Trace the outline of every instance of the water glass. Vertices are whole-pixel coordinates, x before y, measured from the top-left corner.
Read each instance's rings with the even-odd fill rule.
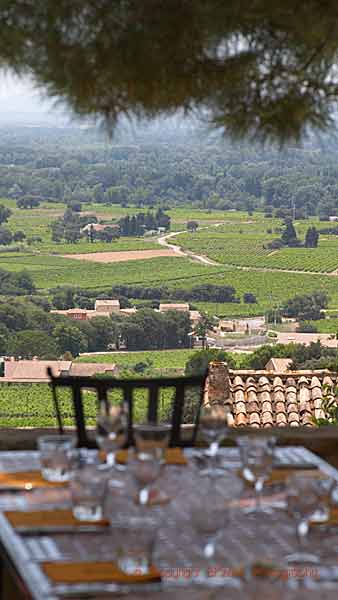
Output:
[[[148,504],[151,485],[157,480],[161,472],[161,465],[162,467],[161,459],[156,454],[147,452],[137,452],[137,451],[132,454],[128,464],[130,472],[137,487],[137,496],[139,504]]]
[[[143,575],[148,573],[152,564],[155,544],[157,535],[157,525],[155,520],[143,514],[136,516],[130,516],[127,523],[119,525],[113,525],[112,529],[114,536],[117,541],[116,549],[117,557],[117,565],[122,571],[130,575]]]
[[[169,444],[171,429],[171,424],[161,424],[149,423],[134,426],[134,432],[135,444],[137,451],[149,453],[154,452],[158,455],[160,459],[164,460],[164,453]]]
[[[319,506],[320,494],[318,486],[318,480],[306,475],[297,474],[292,476],[288,479],[287,502],[288,515],[295,521],[297,542],[298,547],[297,551],[287,556],[286,561],[291,564],[293,563],[300,564],[318,563],[319,559],[315,554],[306,550],[306,543],[309,530],[309,522]]]
[[[104,402],[101,402],[96,425],[96,440],[99,447],[105,454],[107,464],[111,466],[116,466],[116,461],[115,459],[116,451],[124,446],[127,440],[127,427],[128,421],[126,412],[123,405],[111,405]]]
[[[217,468],[217,463],[219,446],[227,434],[229,429],[228,424],[228,417],[230,413],[230,408],[222,402],[214,402],[205,404],[201,407],[199,422],[199,429],[203,438],[209,445],[206,455],[209,457],[209,467],[206,472],[207,475],[215,476],[223,474],[223,471]]]
[[[106,470],[95,464],[86,464],[75,471],[71,480],[70,485],[72,504],[72,509],[74,517],[81,521],[92,521],[90,522],[100,521],[103,517],[103,506],[109,475]]]
[[[76,465],[76,452],[75,448],[76,442],[75,438],[71,436],[61,435],[51,435],[49,436],[42,436],[38,438],[38,448],[40,452],[41,473],[43,478],[48,481],[55,482],[65,482],[70,480],[72,472]]]
[[[262,494],[265,482],[269,477],[272,471],[274,455],[274,451],[276,440],[274,437],[248,436],[240,436],[237,441],[239,447],[242,466],[243,475],[246,480],[254,483],[255,491],[255,497],[256,501],[254,509],[247,509],[246,512],[255,514],[262,512],[272,512],[266,507],[262,507]]]

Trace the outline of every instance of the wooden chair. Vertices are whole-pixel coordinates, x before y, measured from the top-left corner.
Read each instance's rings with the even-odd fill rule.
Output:
[[[194,445],[197,433],[199,413],[203,398],[206,376],[148,379],[136,379],[130,380],[126,379],[62,376],[54,376],[52,370],[48,368],[55,412],[60,435],[65,432],[64,418],[57,392],[58,388],[71,388],[74,424],[76,428],[78,443],[78,447],[96,447],[96,443],[89,434],[88,426],[83,395],[83,390],[95,392],[98,406],[103,402],[108,406],[110,401],[108,396],[111,391],[118,390],[122,393],[122,402],[127,407],[128,419],[128,446],[133,444],[133,433],[134,411],[137,401],[134,397],[135,390],[146,389],[146,422],[157,423],[159,419],[160,395],[162,390],[173,390],[173,399],[171,409],[171,414],[168,419],[171,423],[171,431],[170,446],[189,446]],[[182,437],[182,424],[184,417],[184,411],[188,409],[189,403],[194,407],[194,416],[189,415],[189,422],[194,425]],[[198,388],[192,397],[190,390]],[[94,420],[97,415],[90,415]]]

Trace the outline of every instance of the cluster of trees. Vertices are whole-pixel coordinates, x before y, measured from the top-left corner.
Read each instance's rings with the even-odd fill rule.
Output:
[[[236,292],[235,287],[210,284],[200,284],[188,289],[178,288],[169,288],[165,286],[161,286],[156,288],[139,286],[125,285],[115,285],[112,289],[112,297],[123,297],[135,299],[177,301],[182,301],[191,302],[195,301],[228,303],[237,303],[241,301],[236,297]]]
[[[309,139],[303,148],[295,146],[282,149],[256,146],[250,143],[235,144],[216,136],[206,144],[203,132],[179,129],[162,131],[154,128],[147,131],[140,130],[133,138],[126,133],[114,136],[114,144],[109,146],[97,130],[26,128],[11,130],[7,128],[2,130],[0,149],[0,195],[24,202],[22,206],[30,208],[30,197],[33,204],[41,199],[68,204],[72,202],[135,205],[140,207],[192,205],[206,209],[232,209],[249,211],[265,210],[267,216],[275,215],[281,218],[303,218],[316,215],[323,219],[338,213],[338,167],[335,160],[337,141],[332,139]]]
[[[55,242],[59,242],[64,241],[68,243],[77,243],[83,235],[82,228],[91,223],[96,223],[97,219],[95,215],[89,215],[81,216],[77,210],[74,210],[74,206],[70,205],[65,211],[63,217],[60,218],[52,222],[50,226],[52,235],[52,240]]]
[[[138,213],[135,215],[123,217],[119,221],[120,232],[121,236],[142,236],[147,231],[157,230],[159,228],[165,229],[166,231],[170,229],[170,217],[166,214],[162,208],[158,208],[155,213],[148,211],[148,213]]]
[[[122,343],[128,350],[140,350],[188,347],[189,343],[190,320],[188,314],[171,311],[164,314],[145,309],[129,317],[116,314],[111,317],[96,317],[88,321],[73,321],[62,315],[50,314],[50,303],[34,296],[26,297],[24,301],[20,299],[12,300],[8,299],[0,301],[0,354],[26,358],[31,358],[36,356],[40,358],[55,359],[67,352],[74,356],[86,351],[104,351],[112,347],[118,348]]]
[[[304,369],[331,368],[337,371],[337,351],[333,348],[328,348],[324,346],[319,342],[313,342],[307,346],[300,344],[286,344],[266,345],[262,346],[250,354],[241,356],[240,363],[240,368],[245,369],[252,369],[259,370],[264,369],[269,360],[273,357],[284,358],[289,358],[293,361],[289,368],[298,369]],[[185,371],[186,375],[193,375],[204,374],[208,367],[209,362],[213,360],[220,360],[228,363],[229,368],[238,368],[234,355],[221,350],[212,349],[198,351],[192,355],[186,364]]]
[[[271,249],[278,249],[284,247],[289,247],[293,248],[298,247],[314,248],[318,246],[319,237],[319,233],[315,226],[312,226],[307,229],[304,243],[297,237],[297,233],[291,218],[285,218],[281,234],[281,237],[274,240],[267,245]]]
[[[282,308],[282,316],[294,318],[300,321],[316,320],[325,318],[325,313],[322,311],[328,307],[328,295],[324,292],[315,292],[311,294],[298,295],[288,300]]]
[[[31,276],[29,272],[25,271],[17,272],[9,272],[3,269],[0,269],[0,296],[17,296],[29,294],[34,294],[36,290]]]
[[[22,242],[26,237],[25,233],[21,231],[17,231],[13,233],[8,227],[3,226],[4,223],[7,223],[12,214],[11,210],[2,204],[0,204],[0,245],[8,245],[13,242]]]

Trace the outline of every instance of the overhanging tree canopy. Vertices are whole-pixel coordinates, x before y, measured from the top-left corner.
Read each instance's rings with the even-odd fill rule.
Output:
[[[37,83],[45,88],[51,96],[64,98],[76,113],[101,118],[109,127],[123,114],[150,117],[171,113],[181,108],[188,113],[197,110],[228,133],[238,137],[248,134],[285,141],[290,138],[299,138],[307,127],[323,128],[330,124],[338,93],[336,61],[338,42],[338,3],[334,0],[239,0],[232,2],[221,0],[56,0],[2,0],[0,7],[0,65],[33,75]]]

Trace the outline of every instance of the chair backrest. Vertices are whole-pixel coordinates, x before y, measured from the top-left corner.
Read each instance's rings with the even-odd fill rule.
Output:
[[[97,404],[109,402],[109,393],[118,389],[122,395],[122,402],[127,406],[128,418],[128,440],[127,445],[133,445],[133,433],[134,411],[137,401],[134,396],[134,392],[141,389],[146,390],[146,413],[145,420],[156,424],[159,419],[159,409],[161,405],[161,396],[162,390],[173,390],[173,399],[170,404],[171,414],[168,419],[171,423],[171,431],[170,446],[185,446],[194,445],[197,432],[199,413],[203,399],[206,376],[200,376],[152,379],[128,379],[102,378],[66,376],[54,376],[52,370],[48,367],[48,373],[52,390],[55,411],[59,432],[64,433],[65,428],[61,405],[57,392],[58,388],[70,388],[72,394],[73,412],[79,447],[96,447],[95,442],[89,434],[88,424],[85,412],[85,406],[83,391],[91,391],[96,394]],[[182,437],[182,423],[186,412],[189,408],[189,402],[194,414],[188,420],[194,425],[190,430],[190,435]],[[96,419],[96,414],[90,416]]]

